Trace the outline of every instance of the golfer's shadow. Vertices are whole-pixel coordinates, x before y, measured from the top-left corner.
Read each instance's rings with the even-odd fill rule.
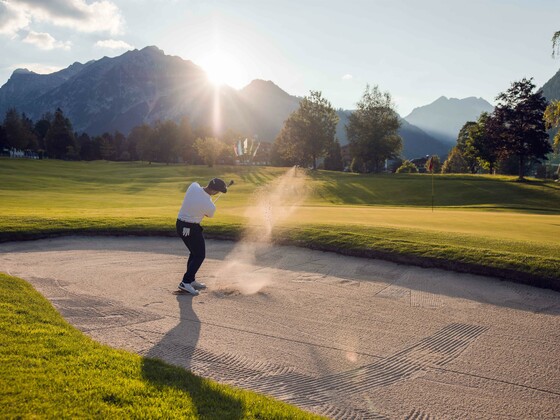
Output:
[[[191,370],[196,370],[196,348],[200,333],[200,321],[193,308],[193,297],[189,295],[178,295],[177,299],[179,306],[179,323],[171,330],[156,344],[150,349],[143,360],[142,371],[144,378],[162,390],[171,387],[184,392],[186,398],[191,399],[195,409],[195,414],[202,418],[213,418],[220,419],[224,418],[237,419],[243,417],[242,403],[208,384],[204,379],[192,373]],[[185,369],[178,369],[169,365],[179,366]]]

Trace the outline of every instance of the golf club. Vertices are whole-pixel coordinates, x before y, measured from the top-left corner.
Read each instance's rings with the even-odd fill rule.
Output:
[[[215,200],[214,199],[213,203],[216,203],[218,199],[219,199],[222,194],[222,192],[220,192],[217,196]],[[227,188],[228,188],[235,183],[234,182],[233,180],[229,180],[231,181],[227,184]]]

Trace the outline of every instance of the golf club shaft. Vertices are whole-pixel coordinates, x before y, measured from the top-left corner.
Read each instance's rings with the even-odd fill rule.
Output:
[[[213,199],[213,203],[216,203],[222,194],[221,191],[216,198],[214,201]],[[230,185],[233,185],[233,180],[231,180],[227,186],[228,188],[232,186]]]

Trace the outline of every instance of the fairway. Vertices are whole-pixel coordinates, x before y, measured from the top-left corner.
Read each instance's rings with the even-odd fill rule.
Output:
[[[513,177],[472,175],[444,175],[406,174],[363,175],[322,171],[300,173],[306,180],[308,194],[274,225],[274,238],[326,250],[337,250],[366,255],[371,251],[430,259],[436,266],[451,261],[518,272],[529,281],[536,277],[557,279],[560,268],[557,246],[560,235],[560,184],[537,180],[521,183],[515,182]],[[266,192],[288,168],[250,167],[162,165],[142,163],[35,161],[1,159],[0,174],[3,180],[0,190],[0,224],[3,240],[64,233],[154,234],[173,235],[174,221],[186,187],[193,181],[204,183],[215,176],[236,181],[229,192],[220,199],[216,217],[205,221],[207,234],[234,237],[241,235],[247,226],[256,223],[250,209],[258,197]],[[432,180],[435,192],[433,211],[431,207]],[[278,212],[283,212],[282,203],[276,203]],[[420,261],[411,257],[411,264]]]

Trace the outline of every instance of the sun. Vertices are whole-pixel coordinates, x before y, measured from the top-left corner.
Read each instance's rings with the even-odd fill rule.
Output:
[[[248,83],[248,76],[247,72],[240,61],[230,54],[222,51],[216,51],[200,59],[200,64],[206,73],[210,82],[217,86],[226,85],[236,88],[240,88]]]

